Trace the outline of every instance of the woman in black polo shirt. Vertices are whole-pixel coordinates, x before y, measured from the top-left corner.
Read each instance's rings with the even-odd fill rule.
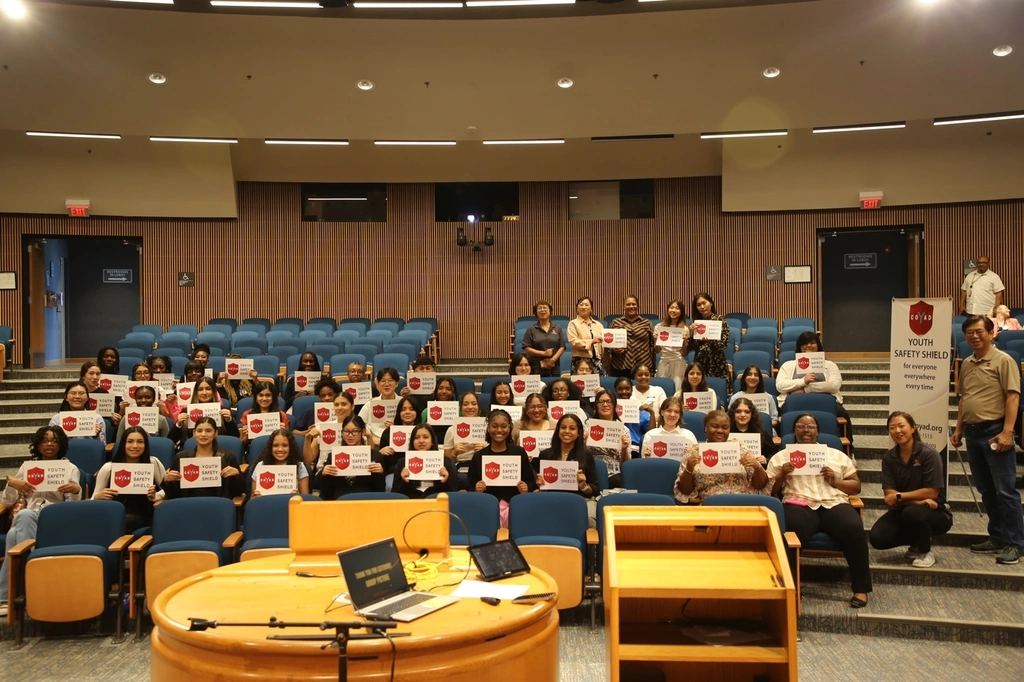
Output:
[[[566,340],[564,330],[558,325],[551,321],[552,306],[545,300],[538,300],[533,307],[533,311],[538,321],[526,330],[522,343],[522,349],[529,359],[535,373],[544,376],[560,376],[560,356],[565,352]]]

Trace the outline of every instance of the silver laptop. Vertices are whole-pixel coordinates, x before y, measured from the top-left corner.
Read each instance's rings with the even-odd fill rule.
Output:
[[[412,591],[407,581],[394,537],[337,553],[355,613],[370,619],[406,622],[412,621],[458,601],[455,597]]]

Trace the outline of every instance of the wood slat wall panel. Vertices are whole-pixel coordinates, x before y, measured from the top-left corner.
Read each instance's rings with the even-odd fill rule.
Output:
[[[478,253],[455,247],[457,223],[435,223],[432,184],[390,184],[387,223],[302,223],[300,185],[279,183],[239,183],[239,220],[116,218],[72,219],[64,216],[0,215],[0,269],[17,272],[19,290],[0,292],[0,320],[15,327],[15,362],[22,361],[22,235],[97,235],[142,237],[141,282],[143,323],[203,325],[210,317],[355,316],[436,316],[441,322],[446,357],[482,358],[504,356],[510,319],[529,312],[535,298],[550,299],[557,314],[570,314],[579,295],[593,296],[599,316],[618,312],[624,294],[637,293],[644,311],[661,313],[670,297],[688,301],[700,290],[713,294],[720,312],[744,311],[756,316],[817,316],[817,271],[812,284],[791,285],[764,281],[766,265],[815,264],[815,229],[924,224],[927,296],[959,295],[961,260],[986,252],[1006,285],[1009,305],[1024,304],[1024,264],[1018,243],[1024,218],[1024,200],[928,206],[885,207],[877,211],[837,210],[722,214],[720,177],[657,180],[655,187],[655,220],[568,221],[567,183],[525,182],[520,187],[520,222],[491,223],[497,244]],[[196,288],[177,288],[177,271],[196,271]],[[466,226],[470,240],[483,240],[483,225]]]

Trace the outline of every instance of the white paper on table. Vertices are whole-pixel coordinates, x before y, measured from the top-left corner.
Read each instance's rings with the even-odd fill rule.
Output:
[[[371,462],[371,446],[359,446],[335,445],[332,449],[332,463],[339,471],[338,476],[361,476],[370,475],[369,468]]]
[[[793,375],[794,378],[803,378],[805,375],[813,373],[815,381],[824,381],[826,369],[824,352],[812,352],[808,353],[795,353],[795,365]]]
[[[688,443],[687,439],[682,434],[668,433],[664,433],[651,437],[650,445],[650,456],[653,458],[670,459],[682,462],[685,454],[685,448]]]
[[[254,360],[250,358],[231,358],[226,361],[225,368],[226,373],[229,380],[241,380],[250,378],[250,374],[254,369]]]
[[[435,372],[410,372],[407,376],[407,385],[410,389],[410,393],[416,395],[430,395],[435,391],[437,375]]]
[[[304,371],[300,370],[295,372],[293,376],[293,383],[295,391],[304,391],[312,393],[316,384],[320,379],[322,375],[320,371]]]
[[[622,328],[608,328],[604,330],[602,340],[604,349],[626,349],[628,334],[627,330]]]
[[[585,425],[588,418],[585,411],[580,405],[578,401],[573,401],[551,401],[549,404],[549,418],[556,421],[566,414],[575,414]]]
[[[407,453],[406,466],[410,471],[409,479],[416,481],[436,481],[440,479],[440,470],[444,468],[444,453],[440,451],[415,451]]]
[[[115,403],[117,398],[120,394],[115,395],[110,393],[104,394],[95,393],[90,395],[88,407],[89,409],[97,412],[102,415],[111,415],[115,410]]]
[[[709,443],[697,443],[701,457],[701,473],[707,475],[714,475],[744,473],[744,469],[740,461],[741,448],[739,442]]]
[[[157,434],[159,427],[159,420],[163,418],[159,413],[159,408],[155,407],[140,407],[136,406],[127,407],[124,418],[128,427],[140,426],[150,435]]]
[[[369,423],[382,423],[388,421],[394,421],[396,416],[399,399],[386,400],[379,399],[371,404]],[[457,407],[457,403],[453,403]]]
[[[772,399],[771,395],[767,393],[757,393],[749,394],[743,393],[741,396],[751,401],[759,412],[770,414],[770,403]],[[752,415],[752,418],[759,418],[759,415]]]
[[[359,382],[343,382],[341,385],[342,391],[350,395],[353,399],[354,404],[361,405],[369,402],[372,398],[372,384],[368,381],[363,381]]]
[[[320,447],[329,449],[341,442],[342,430],[342,424],[338,422],[333,421],[316,424],[319,434]]]
[[[153,373],[153,379],[159,383],[161,389],[162,389],[166,392],[171,392],[173,388],[174,382],[176,379],[175,375],[171,373]]]
[[[196,382],[180,382],[176,388],[176,392],[178,400],[185,403],[190,402]]]
[[[498,599],[510,601],[525,594],[529,587],[525,585],[499,584],[492,582],[486,582],[467,579],[462,581],[450,596],[471,599],[478,599],[482,597],[493,597]]]
[[[99,388],[103,389],[112,394],[118,396],[124,396],[125,390],[129,377],[125,375],[113,374],[101,374],[100,379]]]
[[[522,420],[523,405],[513,405],[491,405],[489,411],[500,410],[504,411],[508,413],[513,423]]]
[[[454,423],[452,427],[455,431],[454,438],[454,443],[486,443],[486,437],[487,419],[482,417],[459,417]]]
[[[281,428],[281,419],[280,412],[274,412],[266,413],[258,413],[250,412],[246,418],[249,437],[252,438],[270,434]]]
[[[683,346],[686,340],[686,329],[675,327],[667,327],[659,325],[654,327],[655,341],[658,346],[675,348]]]
[[[392,425],[390,428],[390,443],[395,452],[405,452],[409,451],[411,444],[411,435],[415,426],[406,426]]]
[[[734,439],[749,450],[755,457],[761,457],[761,437],[759,433],[749,433],[733,432],[729,434],[729,439]]]
[[[628,424],[640,423],[640,409],[641,405],[640,401],[629,399],[627,400],[619,400],[616,406],[616,410],[619,417],[623,423]]]
[[[510,376],[509,381],[514,399],[518,401],[522,401],[529,395],[533,393],[541,393],[542,389],[542,380],[540,375],[520,375]]]
[[[521,462],[520,457],[507,455],[486,455],[481,458],[482,479],[487,486],[504,487],[518,485],[521,479],[520,466]]]
[[[452,425],[458,417],[459,407],[459,403],[455,401],[427,401],[427,424],[432,425]]]
[[[593,397],[600,386],[600,376],[596,374],[590,374],[586,375],[571,375],[570,379],[576,387],[580,389],[583,397]]]
[[[96,437],[96,421],[97,413],[93,411],[67,411],[69,412],[58,412],[59,425],[68,437]]]
[[[213,418],[218,428],[222,425],[221,411],[222,407],[219,401],[210,403],[194,403],[187,406],[188,414],[188,429],[194,429],[197,422],[204,417],[209,417]]]
[[[606,420],[602,420],[594,418],[587,422],[587,446],[597,447],[612,448],[618,450],[622,448],[622,435],[626,433],[626,428],[621,422]]]
[[[149,487],[153,485],[153,464],[111,463],[110,487],[122,494],[147,494]]]
[[[694,338],[702,340],[722,340],[723,321],[719,320],[701,320],[695,322],[694,333]]]
[[[153,389],[154,397],[159,397],[160,382],[156,381],[128,381],[125,385],[125,392],[121,395],[131,404],[135,404],[135,391],[140,387],[147,386]]]
[[[318,426],[321,424],[335,421],[336,417],[333,404],[332,402],[317,402],[313,404],[314,424]]]
[[[295,465],[260,465],[257,480],[257,488],[261,495],[270,495],[289,494],[298,489],[297,480],[297,470]]]
[[[694,411],[707,413],[713,410],[715,405],[716,399],[715,392],[710,391],[690,392],[684,392],[682,398],[683,407],[685,411]]]
[[[786,450],[789,460],[795,466],[790,475],[820,475],[821,469],[828,466],[828,447],[820,444],[788,444]]]
[[[220,487],[222,483],[222,463],[220,457],[190,457],[192,458],[180,458],[181,474],[180,487],[184,489]]]
[[[542,431],[520,431],[519,436],[520,446],[526,451],[529,458],[534,459],[544,450],[550,447],[554,434],[554,430],[544,430]]]
[[[36,492],[55,492],[62,485],[67,483],[71,464],[68,460],[62,459],[58,460],[37,460],[30,462],[26,471],[26,482],[33,486]]]
[[[540,462],[540,475],[543,482],[540,487],[541,490],[554,490],[575,491],[579,489],[578,477],[579,463],[575,461],[545,460]]]

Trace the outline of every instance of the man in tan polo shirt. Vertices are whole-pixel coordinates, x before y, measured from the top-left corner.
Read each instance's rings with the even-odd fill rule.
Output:
[[[974,479],[989,517],[987,540],[970,548],[975,553],[997,554],[997,562],[1003,564],[1017,564],[1024,548],[1024,518],[1022,514],[1021,497],[1015,487],[1016,475],[1016,456],[1013,439],[1014,427],[1019,408],[1020,390],[1020,369],[1010,356],[992,345],[994,324],[986,315],[972,315],[963,323],[962,330],[975,353],[962,361],[958,387],[959,398],[957,425],[950,441],[956,448],[965,440]]]

